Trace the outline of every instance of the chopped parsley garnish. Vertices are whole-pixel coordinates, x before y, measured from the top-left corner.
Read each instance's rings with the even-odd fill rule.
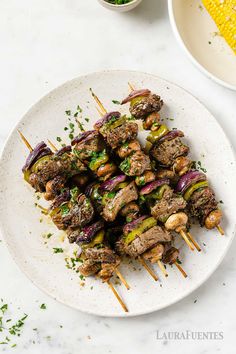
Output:
[[[71,110],[67,110],[65,111],[66,115],[71,116]]]
[[[86,117],[85,120],[87,122],[89,122],[90,119]]]
[[[121,102],[117,100],[112,100],[113,103],[119,105],[121,104]]]
[[[59,142],[61,142],[62,141],[61,137],[58,137],[55,139]]]
[[[44,302],[42,305],[41,303],[40,309],[46,309],[46,304]]]
[[[67,204],[64,204],[60,206],[60,208],[62,216],[65,216],[69,213],[70,209]]]
[[[63,253],[64,252],[62,248],[53,248],[54,253]]]
[[[130,170],[131,166],[129,158],[127,158],[119,165],[121,166],[119,166],[122,171],[126,174],[128,174]]]

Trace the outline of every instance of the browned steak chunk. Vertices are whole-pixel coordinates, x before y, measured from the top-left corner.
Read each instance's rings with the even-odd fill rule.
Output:
[[[124,254],[124,253],[129,255],[132,257],[136,257],[142,254],[156,245],[161,242],[170,242],[172,238],[171,234],[166,230],[164,229],[159,226],[154,226],[154,227],[145,232],[132,241],[131,244],[128,245],[122,240],[117,243],[117,249],[120,253]]]
[[[162,244],[158,244],[152,248],[144,253],[143,254],[143,258],[148,261],[149,261],[154,264],[155,263],[159,260],[161,260],[165,249],[163,245]]]
[[[127,142],[136,138],[138,133],[138,126],[136,123],[132,122],[127,122],[116,128],[109,130],[106,135],[106,139],[109,146],[114,149],[123,144]]]
[[[153,112],[157,112],[160,111],[160,110],[163,105],[163,100],[158,95],[154,94],[150,94],[150,95],[144,97],[139,101],[132,106],[130,106],[130,113],[137,119],[143,119],[149,114]]]
[[[206,188],[199,189],[193,193],[188,204],[188,208],[191,215],[197,217],[202,225],[204,224],[205,219],[211,211],[217,209],[217,202],[215,198],[215,195],[213,191],[210,187],[206,187]]]
[[[101,269],[101,265],[98,263],[91,261],[93,260],[88,259],[84,261],[82,265],[79,266],[79,271],[82,275],[86,277],[91,276],[97,273]]]
[[[129,157],[127,158],[128,160],[129,170],[130,171],[126,172],[129,176],[140,176],[144,171],[152,169],[151,168],[151,162],[149,156],[147,155],[142,151],[138,151],[134,153]]]
[[[93,247],[95,248],[89,248],[84,251],[84,253],[85,257],[95,262],[108,263],[116,263],[117,257],[114,251],[107,247],[101,248],[97,248]]]
[[[176,262],[178,258],[179,254],[179,250],[174,247],[172,247],[168,249],[164,255],[162,261],[166,264],[172,264]]]
[[[99,133],[99,132],[94,131],[87,137],[83,140],[76,144],[74,150],[76,154],[79,158],[82,161],[86,160],[92,156],[94,155],[92,154],[98,153],[104,150],[105,148],[105,143],[102,137]]]
[[[166,140],[163,142],[159,144],[158,143],[153,146],[150,152],[153,157],[162,165],[167,166],[172,166],[174,163],[176,158],[180,156],[186,155],[188,153],[189,149],[186,145],[184,145],[179,137],[178,137],[171,140]]]
[[[137,189],[134,182],[131,182],[129,185],[117,192],[114,198],[109,198],[104,208],[102,213],[105,220],[108,221],[114,221],[116,217],[119,212],[124,206],[130,202],[138,199],[138,194]]]
[[[184,209],[185,208],[187,204],[183,197],[181,196],[176,196],[174,195],[172,190],[168,190],[166,191],[165,191],[161,200],[157,201],[155,205],[151,208],[151,214],[157,219],[161,221],[165,220],[172,214]]]

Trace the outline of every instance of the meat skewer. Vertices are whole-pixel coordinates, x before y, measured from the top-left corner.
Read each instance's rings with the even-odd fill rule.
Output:
[[[130,288],[130,286],[129,285],[121,273],[117,268],[117,266],[114,270],[116,274],[123,284],[127,289],[128,291]],[[55,152],[59,151],[58,150],[56,146],[49,140],[48,141],[49,143]]]
[[[125,312],[128,312],[128,310],[126,306],[115,289],[113,285],[110,281],[110,277],[106,279],[105,280],[105,281],[108,285],[117,299],[121,305]],[[22,133],[20,131],[20,135],[23,141],[27,147],[31,152],[34,150]]]
[[[151,172],[151,163],[148,155],[143,152],[139,143],[136,138],[137,134],[137,123],[127,123],[124,117],[120,116],[119,112],[105,113],[102,119],[97,122],[94,127],[98,129],[101,134],[102,134],[113,149],[117,148],[118,154],[120,158],[125,158],[120,167],[123,171],[125,173],[132,176],[136,175],[141,177],[136,178],[147,178],[148,181],[153,181],[155,178],[155,173]],[[166,224],[172,227],[175,218],[175,229],[171,228],[179,233],[193,252],[194,248],[194,244],[189,240],[187,235],[185,232],[185,226],[188,220],[187,214],[185,218],[185,224],[176,225],[176,221],[180,221],[180,217],[169,215],[172,221]],[[102,105],[101,101],[97,98],[100,106]],[[181,215],[181,219],[183,222],[183,212]],[[201,250],[198,244],[196,249]],[[103,105],[101,111],[105,112]],[[93,92],[93,97],[96,96]],[[179,210],[174,210],[175,212]]]
[[[135,123],[132,125],[128,123],[124,129],[121,124],[120,131],[120,135],[122,136],[122,140],[119,135],[119,134],[115,135],[115,136],[111,134],[112,139],[106,139],[109,141],[112,148],[113,148],[117,147],[116,144],[117,140],[119,146],[121,141],[122,143],[126,142],[127,135],[130,139],[134,138],[137,130],[135,127]],[[113,122],[114,119],[121,120],[119,112],[113,112],[111,113],[106,113],[104,117],[95,124],[95,128],[100,128],[102,131],[103,129],[102,133],[104,133],[104,128],[103,125],[107,123]],[[184,239],[187,239],[187,242],[193,251],[193,247],[191,243],[188,239],[182,228],[181,227],[180,233]],[[106,111],[101,102],[93,92],[93,97],[95,96],[97,98],[96,101],[99,105],[100,109],[102,112],[106,112]],[[165,276],[167,275],[167,273],[162,265],[160,260],[158,260],[157,263]],[[148,157],[144,157],[146,158],[146,164],[148,167],[149,159]],[[111,132],[114,127],[113,123],[110,127]],[[135,169],[135,173],[137,174],[137,169]],[[106,130],[105,129],[105,134],[106,138],[107,138],[106,134]],[[142,172],[139,171],[140,175],[143,171],[142,169]],[[138,143],[137,142],[136,146],[140,144]],[[127,125],[130,125],[128,129]],[[116,125],[116,120],[115,123]],[[124,125],[126,124],[125,122]]]
[[[109,193],[104,193],[103,200],[103,204],[101,212],[104,219],[109,222],[113,222],[125,204],[133,202],[138,209],[138,207],[134,202],[138,197],[137,189],[134,182],[129,183],[116,194],[111,194],[110,184],[116,184],[124,182],[126,177],[123,175],[116,176],[111,180],[106,181],[109,178],[117,171],[117,166],[111,161],[104,141],[101,135],[96,131],[88,131],[73,139],[72,144],[74,147],[73,152],[85,163],[91,168],[97,177],[105,180],[106,185],[101,187],[106,191],[108,189]],[[153,272],[149,268],[147,264],[145,268],[156,282],[156,276],[153,276]]]
[[[191,178],[192,166],[192,161],[186,156],[189,150],[187,146],[182,143],[180,138],[184,136],[183,132],[177,130],[169,131],[167,127],[160,124],[160,119],[158,111],[162,108],[163,102],[160,97],[151,93],[151,91],[145,89],[145,90],[134,91],[121,103],[131,102],[130,111],[133,116],[144,121],[143,125],[144,129],[152,131],[147,139],[149,140],[149,148],[154,158],[160,163],[168,168],[172,166],[174,173],[186,179],[187,177]],[[214,193],[210,187],[199,185],[198,189],[203,188],[199,194],[196,188],[189,202],[190,206],[189,210],[193,216],[197,216],[201,224],[205,226],[208,229],[217,228],[222,236],[224,232],[220,224],[222,214],[218,208]],[[201,210],[205,211],[201,216]],[[199,203],[201,198],[203,203]],[[132,87],[130,83],[128,87]],[[164,160],[162,156],[166,156]]]

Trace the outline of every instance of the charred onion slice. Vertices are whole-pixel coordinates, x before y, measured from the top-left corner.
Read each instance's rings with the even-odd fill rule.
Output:
[[[126,180],[126,175],[123,174],[121,175],[116,176],[109,180],[101,184],[100,188],[99,188],[101,192],[111,191],[115,190],[115,189],[118,185]]]
[[[38,144],[37,144],[35,148],[31,151],[26,160],[26,162],[22,169],[23,172],[30,169],[38,159],[42,158],[44,156],[53,154],[50,148],[48,148],[44,141],[43,141]]]
[[[186,201],[188,201],[191,197],[194,192],[198,189],[208,187],[208,183],[205,179],[205,181],[202,181],[192,185],[187,189],[183,196]]]
[[[94,124],[94,129],[99,130],[104,124],[108,122],[113,118],[117,119],[120,118],[121,115],[120,112],[116,111],[112,112],[110,112],[105,115]]]
[[[140,190],[140,194],[142,195],[146,195],[152,193],[154,190],[163,185],[168,185],[170,183],[169,179],[166,178],[162,178],[155,181],[151,182],[145,186]]]
[[[182,131],[178,130],[174,130],[170,131],[158,140],[158,143],[161,143],[165,141],[166,140],[172,140],[176,138],[177,137],[184,137],[184,133]]]
[[[206,179],[206,175],[203,173],[199,171],[195,170],[196,171],[190,171],[185,174],[180,178],[176,187],[176,191],[182,193],[184,193],[188,187],[189,188],[192,185],[198,182],[207,180]]]
[[[121,104],[125,104],[125,103],[129,102],[135,98],[142,96],[147,96],[152,92],[148,89],[141,89],[139,90],[135,90],[130,93],[121,103]]]
[[[129,223],[128,223],[123,227],[123,231],[124,235],[128,235],[128,233],[129,233],[138,227],[138,225],[140,225],[143,221],[144,220],[149,217],[145,215],[143,216],[142,216]]]
[[[80,244],[81,243],[85,243],[87,244],[91,242],[98,231],[100,231],[104,226],[104,222],[100,220],[101,221],[96,222],[93,224],[89,226],[84,227],[80,233],[76,241],[76,243]]]

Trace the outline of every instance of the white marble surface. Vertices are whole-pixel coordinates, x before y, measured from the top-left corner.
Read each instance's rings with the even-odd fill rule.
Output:
[[[236,130],[235,121],[236,104],[235,99],[236,93],[219,86],[202,75],[187,59],[176,43],[171,30],[168,19],[166,0],[146,0],[133,12],[125,14],[118,14],[107,11],[94,0],[21,0],[2,0],[0,15],[0,41],[1,45],[0,66],[0,107],[1,117],[0,142],[2,147],[10,130],[27,109],[44,94],[65,81],[81,74],[104,69],[130,69],[151,72],[170,80],[187,89],[202,101],[215,116],[225,130],[235,147]],[[48,353],[55,354],[90,353],[158,353],[213,353],[231,354],[235,352],[234,343],[236,324],[235,296],[236,246],[234,242],[227,256],[219,268],[208,282],[190,296],[177,304],[164,310],[142,317],[126,319],[109,319],[90,316],[66,307],[43,294],[22,274],[14,263],[2,241],[0,245],[0,297],[9,304],[9,310],[5,317],[18,319],[23,313],[27,313],[28,317],[20,337],[12,338],[11,343],[18,343],[15,348],[0,344],[0,351],[13,352],[25,354]],[[156,331],[224,331],[224,340],[189,340],[173,341],[157,340]],[[4,330],[0,335],[0,342],[6,338]],[[47,304],[47,309],[43,310],[39,308],[42,303]]]

